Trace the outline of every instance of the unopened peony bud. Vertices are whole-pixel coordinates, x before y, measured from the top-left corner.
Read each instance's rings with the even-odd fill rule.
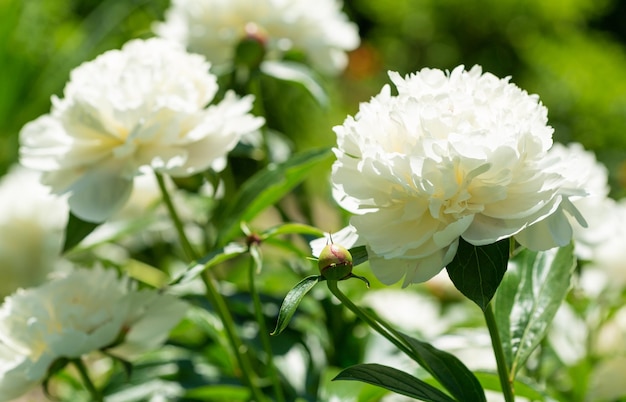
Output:
[[[321,275],[328,280],[341,280],[351,276],[353,264],[352,256],[346,248],[337,244],[328,244],[322,251],[319,256],[318,263]]]
[[[244,38],[240,41],[235,50],[235,63],[239,66],[244,66],[252,70],[257,70],[265,57],[267,42],[267,34],[262,31],[254,24],[248,24],[245,29],[246,33]]]

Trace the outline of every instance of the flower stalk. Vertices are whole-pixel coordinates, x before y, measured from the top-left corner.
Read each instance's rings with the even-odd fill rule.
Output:
[[[490,302],[484,312],[484,316],[489,332],[497,364],[497,369],[503,394],[506,402],[513,402],[515,399],[512,384],[512,380],[509,375],[509,371],[507,366],[503,349],[492,305]]]
[[[400,338],[395,336],[392,330],[390,330],[388,325],[385,325],[358,307],[344,294],[340,290],[337,285],[338,280],[327,280],[327,285],[332,294],[346,307],[373,329],[388,340],[399,349],[410,357],[414,358],[414,353]]]
[[[224,327],[226,334],[239,366],[242,372],[241,377],[251,391],[253,399],[258,402],[265,401],[263,394],[257,384],[257,376],[252,367],[247,350],[237,333],[233,317],[230,312],[222,295],[218,290],[212,274],[210,270],[206,270],[201,277],[206,288],[206,295],[208,300],[214,307]],[[199,257],[186,235],[184,229],[182,222],[176,210],[164,181],[163,177],[160,173],[156,172],[155,173],[162,196],[170,217],[174,225],[183,249],[186,255],[188,262],[197,260]]]
[[[279,376],[273,361],[273,353],[267,328],[263,314],[262,305],[256,283],[256,275],[261,265],[261,258],[259,250],[255,245],[250,245],[250,251],[251,259],[249,269],[249,284],[251,296],[253,301],[255,317],[259,327],[259,332],[261,340],[267,359],[266,363],[269,375],[277,402],[284,402],[285,399]]]
[[[97,389],[90,377],[87,369],[84,363],[81,358],[77,358],[72,360],[71,361],[77,370],[85,387],[91,396],[92,400],[95,402],[103,402],[104,400],[102,395]]]

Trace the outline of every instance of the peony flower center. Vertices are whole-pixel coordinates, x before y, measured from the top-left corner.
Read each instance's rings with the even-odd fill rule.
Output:
[[[476,183],[476,176],[485,170],[485,168],[480,168],[470,172],[466,172],[460,167],[458,161],[452,164],[449,170],[441,172],[438,178],[440,182],[432,187],[436,190],[431,195],[429,202],[429,208],[431,215],[435,218],[444,222],[456,221],[468,215],[479,213],[484,209],[484,205],[472,202],[472,191]]]

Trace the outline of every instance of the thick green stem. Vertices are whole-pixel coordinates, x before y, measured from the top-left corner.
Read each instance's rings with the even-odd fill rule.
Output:
[[[513,402],[515,399],[512,384],[512,380],[510,379],[507,365],[495,317],[492,304],[489,303],[484,311],[485,320],[489,331],[494,352],[497,364],[498,373],[504,397],[506,402]]]
[[[226,305],[224,298],[218,290],[211,271],[207,270],[201,276],[206,288],[206,294],[209,301],[214,307],[225,329],[230,344],[242,372],[242,378],[251,391],[254,401],[261,402],[265,400],[262,392],[257,385],[257,377],[250,362],[247,350],[237,333],[233,318]],[[177,231],[181,244],[189,262],[199,259],[199,257],[189,241],[184,231],[183,225],[177,213],[164,181],[163,177],[160,173],[155,172],[164,202],[166,206],[171,219]]]
[[[102,395],[97,389],[91,379],[89,375],[86,367],[83,361],[79,358],[71,360],[74,366],[75,366],[80,376],[83,383],[90,394],[93,401],[96,402],[103,402],[104,400]]]
[[[266,363],[268,371],[272,384],[276,399],[279,402],[284,402],[285,399],[281,385],[280,379],[273,361],[273,353],[270,340],[269,333],[265,324],[265,320],[263,314],[262,305],[258,291],[256,287],[256,272],[261,262],[256,257],[260,259],[260,255],[253,256],[251,251],[251,261],[249,269],[249,283],[251,296],[253,301],[256,320],[259,326],[259,332],[261,340],[266,356]]]

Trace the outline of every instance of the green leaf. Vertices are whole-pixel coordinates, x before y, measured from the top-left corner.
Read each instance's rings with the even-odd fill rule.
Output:
[[[130,259],[123,267],[124,271],[131,277],[155,288],[160,288],[168,284],[170,279],[168,275],[155,267],[135,259]]]
[[[319,229],[309,225],[298,223],[284,223],[271,228],[265,231],[260,235],[263,240],[270,238],[281,235],[290,234],[296,234],[309,235],[317,237],[324,237],[324,232]]]
[[[391,367],[375,364],[360,364],[348,368],[339,373],[333,380],[352,380],[359,381],[378,386],[387,389],[396,393],[429,402],[454,402],[455,400],[431,385],[404,372]]]
[[[314,275],[305,278],[293,287],[286,296],[280,308],[276,326],[271,335],[278,335],[286,328],[290,320],[294,314],[299,304],[306,294],[319,282],[322,277],[319,275]]]
[[[353,267],[361,264],[367,261],[368,259],[368,255],[367,251],[366,246],[358,246],[352,248],[348,250],[352,256],[353,266]]]
[[[509,253],[509,239],[505,239],[492,244],[481,246],[475,246],[465,241],[461,237],[457,253],[452,262],[447,265],[448,274],[457,289],[474,302],[484,311],[490,301],[494,295],[507,269],[507,264]]]
[[[234,242],[217,249],[207,255],[196,262],[193,262],[188,269],[183,272],[170,282],[170,285],[174,285],[186,283],[194,279],[207,269],[244,253],[248,250],[247,246],[241,243]]]
[[[218,233],[220,233],[220,245],[236,235],[239,228],[240,222],[249,222],[260,212],[277,202],[287,194],[309,174],[313,166],[330,155],[330,149],[324,148],[306,151],[293,156],[286,162],[279,164],[271,164],[248,179],[241,187],[239,191],[222,214],[224,220],[218,223]]]
[[[261,71],[266,75],[282,81],[294,83],[301,86],[316,100],[319,105],[324,106],[328,106],[328,98],[325,91],[321,85],[315,80],[313,72],[309,68],[302,64],[288,61],[264,61],[260,67]]]
[[[416,354],[418,358],[414,359],[431,374],[436,379],[459,401],[474,401],[472,402],[486,401],[485,395],[479,381],[469,369],[457,358],[451,354],[438,349],[427,343],[418,340],[399,332],[406,342]]]
[[[198,400],[217,401],[241,401],[250,400],[250,390],[246,387],[234,385],[223,385],[211,384],[213,385],[204,386],[188,390],[185,394],[186,399],[187,398]]]
[[[384,396],[390,394],[389,390],[359,381],[332,381],[342,369],[332,366],[325,365],[321,373],[321,378],[319,381],[320,386],[317,401],[342,401],[359,402],[382,401]]]
[[[531,401],[546,401],[546,396],[532,385],[528,383],[517,380],[512,384],[515,391],[515,396],[525,398]],[[499,377],[497,373],[487,372],[474,372],[475,376],[477,377],[484,389],[501,392],[501,385]]]
[[[64,253],[68,251],[77,245],[101,224],[97,223],[85,221],[79,218],[70,212],[69,214],[68,221],[65,232],[65,239],[62,251]]]
[[[531,353],[539,344],[546,334],[549,326],[570,288],[571,282],[571,277],[576,265],[576,261],[573,251],[573,243],[565,247],[539,252],[523,250],[512,259],[509,264],[508,272],[503,281],[503,285],[496,295],[495,312],[503,347],[511,353],[507,356],[511,374],[514,378],[517,372],[524,364]]]

